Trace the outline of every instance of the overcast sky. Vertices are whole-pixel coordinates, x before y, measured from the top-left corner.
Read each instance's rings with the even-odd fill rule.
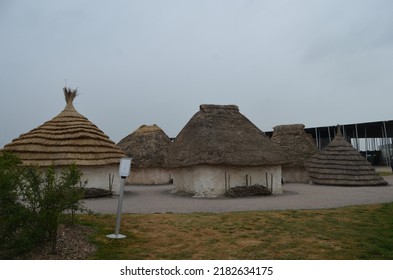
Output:
[[[281,124],[302,123],[309,127],[393,119],[393,1],[389,0],[248,0],[112,0],[108,1],[86,0],[0,0],[0,147],[54,117],[63,110],[65,103],[62,89],[65,85],[79,89],[80,94],[74,102],[75,108],[107,134],[116,143],[143,124],[157,124],[171,137],[175,137],[198,109],[200,104],[237,104],[241,112],[263,131],[271,131],[273,126]]]

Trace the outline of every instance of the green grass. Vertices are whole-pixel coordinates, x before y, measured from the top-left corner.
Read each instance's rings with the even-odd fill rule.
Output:
[[[108,260],[115,259],[249,259],[357,259],[393,259],[393,203],[383,204],[320,210],[238,212],[219,214],[202,213],[186,214],[123,214],[120,233],[125,234],[128,238],[115,240],[106,238],[106,234],[113,233],[116,216],[112,215],[80,215],[79,221],[94,228],[96,233],[90,238],[97,246],[97,252],[90,258]]]

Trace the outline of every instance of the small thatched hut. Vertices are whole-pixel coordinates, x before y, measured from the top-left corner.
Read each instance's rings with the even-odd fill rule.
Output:
[[[171,143],[170,139],[161,128],[154,124],[150,126],[143,125],[129,135],[122,139],[118,144],[118,145],[124,152],[127,156],[132,158],[133,163],[131,173],[127,180],[127,183],[132,184],[168,184],[171,180],[171,174],[170,169],[166,166],[169,149]]]
[[[312,137],[304,131],[304,124],[292,124],[290,125],[281,125],[273,127],[274,131],[272,135],[271,140],[279,145],[284,151],[288,161],[282,165],[283,181],[290,183],[308,183],[311,181],[307,171],[304,166],[304,161],[310,158],[310,157],[318,152],[318,150]]]
[[[60,170],[64,167],[75,163],[83,173],[83,179],[88,181],[87,187],[91,187],[108,189],[112,180],[109,179],[109,174],[115,175],[113,182],[112,189],[115,193],[119,190],[120,180],[117,175],[119,166],[120,158],[126,156],[105,134],[86,118],[75,110],[73,105],[73,101],[77,94],[77,91],[64,88],[65,99],[67,104],[63,111],[55,117],[27,133],[22,135],[6,145],[3,150],[12,151],[21,159],[24,165],[33,165],[44,168],[53,165]]]
[[[180,132],[171,146],[168,163],[173,169],[174,192],[186,192],[202,197],[207,197],[223,195],[230,187],[251,185],[258,184],[271,187],[275,194],[282,192],[281,183],[281,164],[284,160],[281,149],[267,137],[250,121],[240,113],[238,107],[234,105],[201,105],[199,111],[190,120]]]
[[[333,141],[329,144],[321,151],[313,156],[304,163],[306,167],[313,183],[317,184],[326,185],[351,186],[369,186],[386,185],[387,183],[375,170],[371,165],[342,135],[339,127],[338,126],[337,134]]]

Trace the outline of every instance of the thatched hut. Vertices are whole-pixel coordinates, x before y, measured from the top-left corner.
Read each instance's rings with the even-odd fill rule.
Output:
[[[27,133],[21,135],[5,146],[3,150],[12,151],[21,159],[24,165],[33,165],[44,168],[53,165],[59,170],[72,164],[76,164],[83,173],[83,179],[88,181],[87,187],[91,187],[108,189],[111,182],[114,193],[118,191],[120,184],[120,180],[117,175],[119,166],[120,158],[126,156],[99,128],[78,112],[76,110],[73,105],[73,101],[77,94],[77,91],[64,88],[64,94],[67,103],[63,111],[52,119],[48,121]],[[113,182],[109,179],[110,175],[114,178]]]
[[[281,183],[281,164],[284,160],[281,149],[267,137],[249,120],[239,112],[238,106],[233,105],[201,105],[199,110],[190,120],[180,132],[171,146],[168,163],[173,169],[174,191],[190,193],[202,197],[209,197],[223,195],[230,187],[251,185],[258,184],[271,187],[275,194],[282,192]]]
[[[342,135],[339,126],[337,132],[337,133],[333,141],[329,144],[321,151],[313,156],[304,163],[306,167],[313,183],[324,185],[351,186],[369,186],[386,185],[387,183],[375,170],[371,165]]]
[[[289,125],[283,125],[275,126],[271,139],[271,140],[279,145],[285,153],[287,160],[282,166],[282,174],[284,182],[293,183],[308,183],[311,181],[307,171],[304,166],[304,161],[310,158],[310,157],[318,152],[318,150],[312,137],[304,131],[304,124],[291,124]]]
[[[132,184],[145,184],[149,185],[156,184],[168,184],[171,180],[171,174],[170,169],[166,166],[169,149],[171,142],[170,138],[165,133],[162,129],[155,124],[151,125],[143,125],[120,141],[118,145],[124,152],[127,156],[132,158],[133,163],[131,173],[127,180],[127,183]]]

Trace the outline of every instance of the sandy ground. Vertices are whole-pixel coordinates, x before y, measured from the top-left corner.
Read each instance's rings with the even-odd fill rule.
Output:
[[[168,212],[179,213],[206,212],[213,212],[217,213],[224,212],[258,210],[278,210],[301,209],[310,209],[333,208],[354,205],[362,205],[389,202],[393,202],[393,176],[388,176],[384,178],[389,182],[389,186],[367,187],[342,187],[324,186],[308,184],[285,184],[283,187],[284,193],[280,195],[258,197],[236,198],[196,198],[171,194],[172,185],[156,186],[125,186],[124,198],[122,208],[122,213],[164,213]],[[85,200],[85,206],[97,213],[117,213],[118,201],[118,197],[105,198]]]

